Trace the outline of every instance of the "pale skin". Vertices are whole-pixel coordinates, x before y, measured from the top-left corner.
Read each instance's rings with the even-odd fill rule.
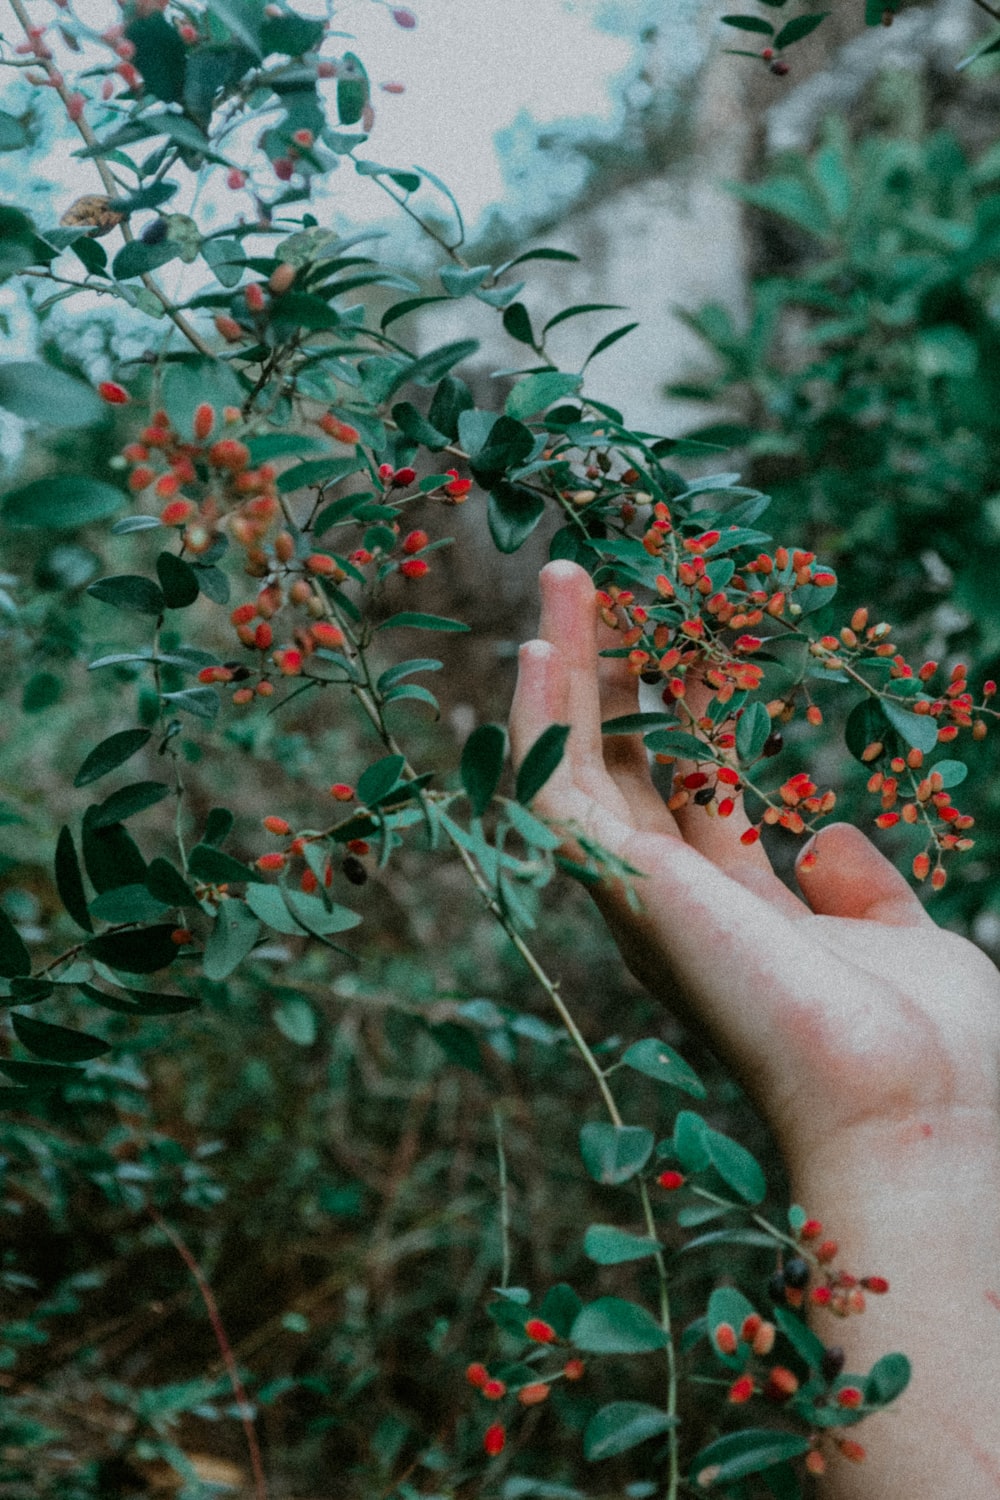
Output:
[[[637,681],[623,664],[597,655],[616,638],[599,620],[592,581],[577,565],[560,561],[542,570],[540,636],[522,647],[510,728],[516,762],[552,722],[571,725],[564,761],[534,803],[549,818],[574,825],[642,873],[638,912],[618,881],[595,889],[595,899],[630,969],[645,986],[707,1039],[746,1089],[770,1125],[788,1168],[794,1198],[838,1240],[844,1269],[888,1277],[892,1290],[846,1321],[820,1309],[812,1316],[820,1338],[846,1348],[848,1369],[863,1374],[883,1352],[903,1350],[914,1364],[911,1386],[895,1405],[850,1432],[868,1451],[863,1464],[833,1458],[820,1486],[824,1500],[982,1500],[1000,1495],[1000,973],[976,946],[938,926],[901,874],[856,827],[830,824],[817,837],[812,868],[797,864],[798,895],[776,877],[761,843],[742,845],[739,836],[751,823],[741,804],[727,820],[692,805],[672,815],[655,789],[639,737],[601,737],[600,721],[637,709]]]

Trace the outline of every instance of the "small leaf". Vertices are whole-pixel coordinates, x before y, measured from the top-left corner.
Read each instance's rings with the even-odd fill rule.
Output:
[[[774,47],[783,48],[801,40],[813,32],[830,13],[822,12],[795,17],[783,26],[774,39]]]
[[[584,1308],[574,1322],[570,1337],[573,1344],[584,1352],[611,1354],[628,1354],[650,1352],[666,1347],[669,1337],[646,1309],[632,1302],[613,1297],[600,1298]]]
[[[895,703],[887,699],[881,699],[881,707],[888,721],[908,745],[927,754],[934,749],[937,743],[938,725],[936,721],[930,714],[920,715],[901,708]]]
[[[812,1370],[820,1369],[825,1352],[825,1345],[792,1310],[782,1306],[775,1306],[772,1319],[806,1365]]]
[[[469,631],[470,627],[461,621],[429,614],[409,612],[401,612],[384,621],[376,628],[381,630],[393,628],[415,628],[443,632],[460,633]]]
[[[130,785],[113,793],[101,803],[91,817],[90,824],[91,828],[102,828],[123,822],[128,818],[158,803],[170,794],[171,788],[167,783],[147,781]]]
[[[132,883],[102,892],[90,905],[90,913],[97,920],[114,924],[135,922],[156,921],[165,915],[165,904],[153,897],[144,883]]]
[[[503,314],[503,326],[507,333],[517,341],[535,348],[535,339],[529,314],[523,303],[515,302],[506,308]]]
[[[11,1022],[16,1036],[29,1051],[46,1060],[57,1062],[82,1062],[109,1052],[111,1044],[95,1036],[57,1025],[32,1019],[17,1012],[11,1012]]]
[[[496,724],[484,724],[476,728],[468,738],[462,752],[460,772],[463,787],[470,801],[474,817],[482,817],[490,804],[501,778],[506,750],[506,736],[504,730]]]
[[[506,555],[516,552],[534,531],[545,512],[544,496],[521,486],[500,482],[490,491],[487,518],[491,536],[498,551]]]
[[[765,705],[757,700],[747,705],[736,724],[736,750],[743,761],[754,761],[760,754],[771,732],[771,721]]]
[[[164,858],[158,857],[152,860],[146,872],[145,884],[150,893],[167,906],[183,908],[200,909],[200,904],[180,874],[172,864]]]
[[[223,807],[215,807],[210,810],[207,816],[201,842],[216,847],[220,847],[231,831],[235,821],[235,815],[230,809]]]
[[[634,1070],[700,1098],[706,1097],[706,1089],[699,1078],[682,1057],[665,1043],[655,1038],[648,1038],[632,1044],[621,1057],[622,1063]]]
[[[432,426],[452,440],[458,436],[458,423],[461,412],[474,408],[474,400],[468,386],[458,378],[449,375],[442,379],[435,392],[428,414],[428,419]]]
[[[400,755],[391,755],[382,758],[366,768],[359,779],[356,787],[358,802],[368,806],[377,805],[399,786],[405,763],[404,757]]]
[[[660,712],[638,712],[619,716],[602,722],[601,731],[603,735],[630,735],[634,733],[641,733],[662,727],[676,724],[676,719],[671,715]],[[698,741],[700,750],[703,754],[707,748]]]
[[[314,1044],[317,1034],[317,1021],[314,1009],[304,998],[289,997],[282,1000],[272,1012],[272,1018],[277,1029],[293,1044],[303,1047],[309,1047]]]
[[[167,239],[155,244],[148,244],[138,238],[123,246],[114,257],[111,268],[111,274],[116,281],[122,281],[145,275],[176,258],[179,253],[179,247]]]
[[[242,901],[234,899],[222,901],[205,949],[203,967],[206,978],[215,981],[225,980],[249,954],[259,938],[260,929],[258,920]]]
[[[844,730],[844,737],[847,748],[854,758],[861,760],[867,746],[874,743],[883,743],[892,730],[880,701],[872,697],[867,697],[854,706],[847,717]]]
[[[504,409],[506,414],[520,422],[545,410],[558,399],[576,393],[582,384],[582,376],[553,371],[546,371],[526,376],[517,382],[507,397]]]
[[[199,583],[197,574],[192,566],[183,559],[168,551],[162,551],[156,561],[156,569],[166,607],[172,609],[184,608],[194,603],[199,594]]]
[[[725,15],[720,18],[722,24],[741,30],[758,33],[769,36],[774,36],[774,27],[764,19],[748,15],[731,14]]]
[[[553,724],[544,730],[528,751],[517,773],[515,790],[516,800],[528,807],[536,795],[548,781],[561,762],[570,730],[568,725]]]
[[[644,1127],[620,1126],[602,1122],[584,1124],[580,1132],[581,1155],[588,1172],[595,1181],[607,1185],[618,1185],[633,1178],[648,1162],[655,1144],[653,1133]]]
[[[263,882],[265,878],[261,873],[213,846],[208,844],[199,844],[191,852],[188,862],[188,869],[191,876],[208,884],[219,885],[235,882]]]
[[[911,1365],[907,1357],[901,1353],[891,1353],[881,1357],[872,1368],[865,1383],[865,1398],[868,1403],[881,1406],[889,1403],[897,1398],[908,1386],[911,1375]]]
[[[289,909],[278,886],[263,884],[250,884],[247,889],[245,897],[246,904],[255,915],[268,926],[282,934],[301,938],[306,935],[306,930],[301,923],[296,920]]]
[[[151,730],[142,728],[117,732],[99,743],[88,755],[74,777],[73,785],[78,788],[91,784],[122,764],[143,748],[151,737]]]
[[[87,906],[81,870],[71,831],[65,824],[60,831],[56,847],[54,869],[56,887],[65,909],[78,926],[89,933],[94,930]]]
[[[87,588],[86,593],[117,608],[151,616],[159,616],[165,608],[165,600],[161,589],[151,580],[140,575],[113,575],[96,581]]]
[[[809,1437],[767,1429],[747,1429],[731,1433],[712,1442],[695,1456],[690,1467],[691,1483],[697,1491],[732,1483],[749,1475],[759,1473],[784,1461],[801,1456],[809,1450],[811,1443]]]
[[[29,952],[20,935],[4,910],[0,906],[0,976],[7,978],[30,975],[32,966]]]
[[[599,1409],[589,1420],[584,1431],[583,1444],[585,1457],[590,1461],[596,1461],[617,1455],[667,1431],[676,1425],[677,1418],[651,1405],[641,1402],[629,1401],[608,1404]]]
[[[638,322],[633,322],[622,326],[600,339],[590,352],[584,362],[583,369],[585,369],[593,359],[624,337],[639,326]]]
[[[138,929],[106,933],[91,939],[85,945],[86,953],[111,968],[130,974],[152,973],[169,966],[177,956],[177,945],[172,941],[173,924],[161,924]]]
[[[646,1258],[655,1254],[661,1247],[656,1239],[635,1235],[608,1225],[590,1225],[585,1232],[583,1245],[585,1254],[598,1265],[613,1265]]]

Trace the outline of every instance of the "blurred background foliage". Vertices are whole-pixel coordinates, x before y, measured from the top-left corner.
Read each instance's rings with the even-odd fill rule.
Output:
[[[484,1419],[461,1375],[469,1359],[495,1359],[503,1344],[482,1310],[501,1268],[501,1159],[507,1176],[514,1281],[538,1290],[566,1278],[585,1296],[642,1286],[643,1272],[590,1266],[579,1249],[583,1225],[619,1215],[619,1202],[587,1179],[578,1156],[578,1127],[596,1114],[591,1088],[519,961],[453,865],[405,852],[361,894],[366,919],[346,959],[292,940],[261,949],[226,983],[202,982],[201,1009],[162,1021],[109,1020],[115,1056],[32,1118],[0,1118],[3,1242],[0,1296],[0,1496],[15,1500],[116,1500],[126,1496],[251,1494],[251,1478],[237,1411],[201,1294],[149,1206],[179,1232],[202,1266],[254,1405],[272,1497],[408,1500],[417,1495],[552,1500],[656,1493],[649,1445],[596,1468],[582,1464],[579,1435],[590,1412],[613,1395],[643,1397],[643,1370],[611,1361],[521,1419],[485,1486],[479,1443]],[[707,349],[702,368],[670,380],[670,396],[711,406],[689,429],[735,450],[733,465],[774,496],[770,529],[836,565],[845,613],[862,602],[902,626],[907,654],[971,662],[977,679],[998,673],[1000,155],[959,118],[939,128],[933,73],[883,78],[868,116],[826,122],[810,147],[760,162],[736,193],[747,207],[745,316],[719,304],[684,310]],[[128,667],[88,678],[82,652],[99,653],[105,618],[83,589],[112,563],[103,536],[89,530],[39,550],[31,533],[5,535],[0,582],[0,633],[7,700],[0,746],[0,865],[4,908],[25,936],[59,917],[49,871],[57,828],[75,808],[68,780],[130,682]],[[441,723],[422,729],[421,765],[451,765],[472,723],[504,718],[512,689],[514,644],[532,631],[532,578],[545,553],[540,533],[516,560],[514,584],[498,580],[474,503],[456,517],[460,564],[438,570],[426,606],[469,621],[469,643],[445,641]],[[223,731],[212,749],[189,751],[194,807],[236,806],[235,854],[257,854],[260,809],[308,823],[323,788],[372,755],[375,743],[339,702],[325,702]],[[569,997],[590,1041],[661,1033],[712,1081],[710,1118],[765,1156],[780,1206],[780,1168],[742,1097],[695,1036],[683,1036],[630,981],[582,892],[562,881],[541,898],[534,947]],[[978,815],[978,844],[934,902],[935,914],[996,952],[1000,933],[996,748],[980,746],[963,804]],[[788,734],[788,770],[808,762],[839,789],[844,817],[871,818],[861,773],[848,766],[832,686],[823,730]],[[32,433],[21,467],[42,472],[104,464],[127,438],[127,421],[111,408],[104,425],[62,441]],[[734,1270],[730,1247],[724,1264],[703,1251],[679,1275],[679,1322],[698,1316],[712,1280]],[[95,329],[53,333],[41,324],[40,351],[57,368],[91,370]],[[626,1118],[667,1129],[662,1092],[636,1076],[625,1092]],[[749,1251],[747,1289],[765,1285],[769,1258]]]

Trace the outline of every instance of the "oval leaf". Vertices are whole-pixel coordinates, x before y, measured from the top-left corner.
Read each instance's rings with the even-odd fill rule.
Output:
[[[96,581],[87,588],[88,594],[117,608],[151,616],[159,616],[165,608],[164,594],[155,582],[143,576],[126,574],[107,577]]]
[[[618,1126],[603,1122],[594,1122],[582,1126],[580,1133],[581,1154],[588,1172],[594,1180],[606,1185],[616,1185],[629,1180],[645,1166],[652,1152],[655,1143],[653,1133],[644,1127]]]
[[[163,551],[158,557],[156,563],[157,574],[166,606],[172,609],[184,608],[194,603],[199,594],[198,576],[194,569],[183,559],[168,551]]]
[[[121,490],[85,475],[62,474],[48,476],[9,492],[0,501],[0,518],[11,527],[24,528],[35,527],[56,530],[69,530],[112,517],[126,505],[127,497]]]
[[[130,974],[147,974],[168,967],[177,955],[177,946],[172,940],[172,934],[175,929],[172,924],[159,924],[144,928],[103,934],[90,940],[84,947],[90,956],[114,969]]]
[[[617,1455],[667,1431],[676,1424],[677,1419],[660,1409],[642,1402],[615,1402],[600,1408],[588,1421],[583,1437],[584,1455],[591,1462]]]
[[[631,1045],[622,1056],[621,1062],[636,1071],[680,1089],[701,1099],[706,1096],[706,1089],[694,1071],[671,1047],[655,1038],[648,1038]]]
[[[586,1352],[613,1354],[619,1353],[626,1354],[652,1352],[665,1347],[669,1341],[664,1331],[647,1310],[635,1303],[614,1297],[605,1297],[584,1308],[574,1322],[570,1335],[573,1345]]]
[[[87,909],[86,898],[80,866],[71,832],[67,825],[61,828],[56,847],[54,870],[56,888],[67,912],[82,929],[88,933],[93,931],[93,925]]]
[[[171,788],[167,783],[147,781],[126,786],[113,793],[98,806],[90,820],[90,826],[94,828],[107,827],[120,822],[158,803],[170,794]]]
[[[474,816],[481,817],[488,807],[497,788],[502,773],[506,749],[505,731],[497,724],[485,724],[476,728],[468,738],[462,753],[460,771],[462,785],[471,803]]]
[[[562,761],[566,743],[570,730],[568,725],[554,724],[545,729],[528,751],[517,773],[515,791],[516,800],[527,807],[533,799],[550,778]]]
[[[16,1036],[28,1050],[47,1061],[62,1062],[82,1062],[109,1052],[111,1044],[95,1036],[50,1023],[38,1021],[14,1011],[11,1015],[11,1022]]]
[[[0,977],[11,978],[30,975],[32,966],[29,952],[15,926],[5,912],[0,907]]]
[[[697,1454],[691,1465],[691,1479],[696,1489],[705,1490],[746,1477],[806,1453],[810,1446],[810,1438],[796,1434],[763,1429],[749,1429],[729,1434],[711,1443]]]
[[[0,367],[0,407],[23,419],[64,428],[76,428],[91,425],[103,419],[107,410],[97,393],[83,382],[48,364],[30,361],[10,361]]]
[[[151,736],[151,730],[142,728],[117,732],[101,742],[87,756],[74,778],[73,785],[78,788],[85,786],[99,779],[129,759],[148,742]]]
[[[656,1239],[632,1234],[609,1225],[592,1225],[587,1228],[584,1238],[584,1251],[588,1258],[601,1265],[613,1265],[646,1258],[656,1253],[660,1246]]]

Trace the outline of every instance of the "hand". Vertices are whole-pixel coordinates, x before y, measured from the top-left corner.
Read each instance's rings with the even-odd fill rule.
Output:
[[[558,823],[571,824],[644,875],[634,883],[642,905],[636,912],[620,881],[603,883],[594,894],[630,969],[649,990],[702,1029],[766,1115],[786,1153],[800,1160],[854,1128],[879,1123],[926,1132],[935,1117],[965,1115],[995,1129],[1000,1107],[1000,974],[975,945],[937,927],[903,877],[860,831],[844,823],[827,826],[812,843],[816,863],[796,870],[801,896],[792,893],[774,873],[761,844],[741,845],[740,834],[750,825],[741,805],[728,820],[710,816],[698,805],[670,814],[653,785],[641,737],[601,737],[601,720],[637,710],[637,682],[620,659],[599,659],[598,651],[618,640],[599,620],[592,582],[581,567],[557,561],[543,569],[540,638],[523,646],[510,726],[516,762],[539,735],[553,721],[571,725],[564,761],[536,799],[537,810]]]

